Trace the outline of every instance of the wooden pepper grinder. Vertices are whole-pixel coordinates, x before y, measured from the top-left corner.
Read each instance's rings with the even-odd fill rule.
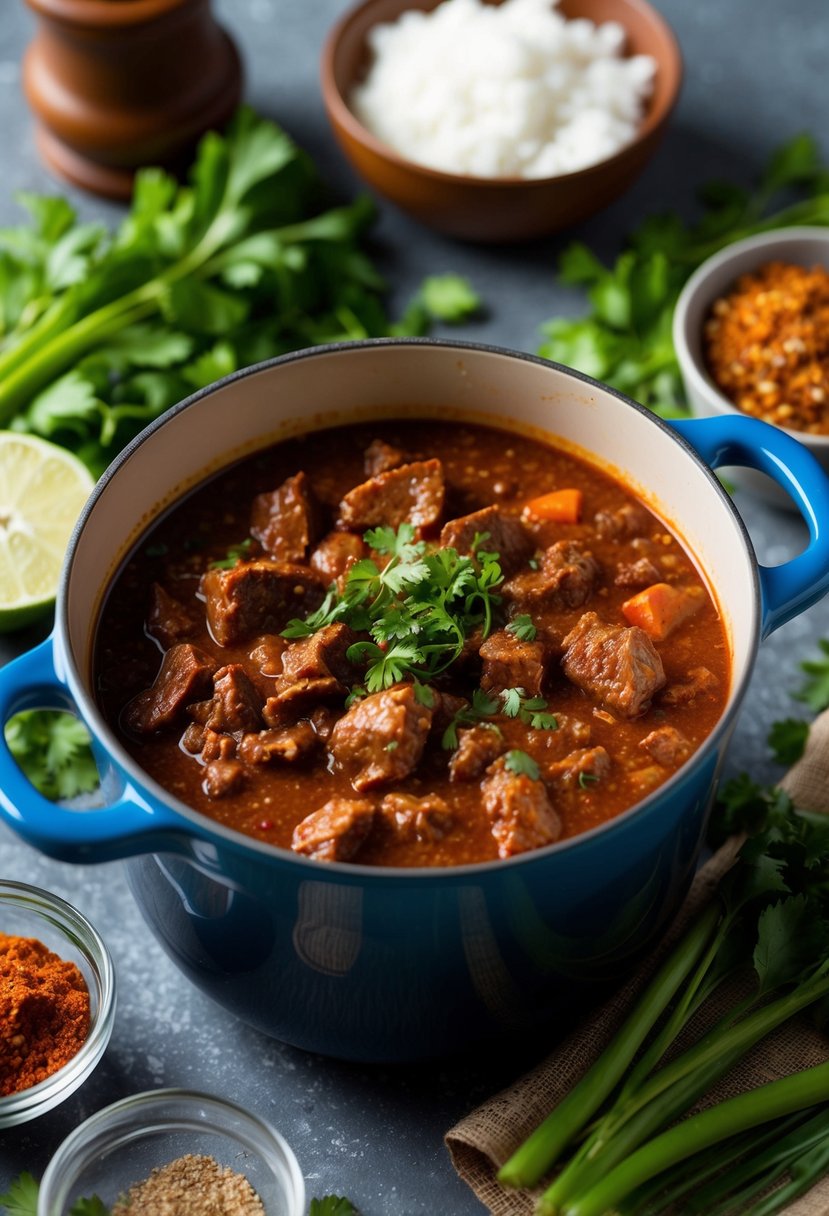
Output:
[[[234,43],[213,17],[209,0],[26,0],[37,17],[37,32],[24,57],[23,87],[37,120],[36,141],[43,160],[58,174],[91,191],[118,199],[130,197],[135,169],[146,164],[160,164],[174,171],[187,165],[199,135],[226,122],[240,101],[242,82],[241,62]]]

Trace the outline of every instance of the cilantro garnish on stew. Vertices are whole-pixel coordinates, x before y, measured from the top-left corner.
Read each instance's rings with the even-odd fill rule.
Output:
[[[373,557],[357,561],[348,572],[342,593],[332,584],[321,607],[304,619],[293,618],[281,633],[286,638],[303,638],[338,620],[371,637],[355,643],[346,652],[350,661],[369,663],[365,673],[365,689],[372,694],[408,678],[428,681],[451,665],[461,653],[467,638],[477,631],[487,638],[500,599],[495,590],[504,580],[497,553],[481,550],[473,558],[450,548],[430,549],[424,541],[414,541],[415,529],[406,522],[398,528],[375,528],[364,533],[365,543],[386,562],[380,565]],[[486,535],[475,538],[482,544]]]

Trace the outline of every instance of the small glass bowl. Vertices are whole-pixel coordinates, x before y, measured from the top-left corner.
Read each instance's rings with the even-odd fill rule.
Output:
[[[37,939],[62,959],[76,964],[86,981],[90,998],[90,1027],[88,1036],[78,1052],[60,1069],[34,1086],[0,1098],[0,1129],[11,1127],[37,1117],[56,1106],[76,1090],[90,1075],[99,1062],[109,1041],[114,1024],[116,992],[113,964],[106,946],[92,924],[75,908],[59,897],[45,890],[18,882],[2,880],[0,884],[0,933]]]
[[[305,1205],[304,1180],[295,1157],[285,1139],[265,1121],[222,1098],[182,1089],[163,1089],[131,1095],[97,1112],[66,1137],[49,1164],[40,1185],[37,1216],[67,1216],[76,1200],[96,1195],[109,1208],[134,1185],[147,1179],[153,1170],[188,1154],[212,1156],[218,1163],[246,1177],[260,1199],[267,1216],[303,1216]]]

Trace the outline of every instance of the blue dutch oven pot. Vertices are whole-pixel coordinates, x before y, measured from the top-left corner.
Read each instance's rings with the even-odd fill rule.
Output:
[[[106,804],[88,811],[58,807],[39,796],[16,767],[0,734],[0,814],[26,841],[52,857],[80,864],[126,857],[131,888],[147,922],[180,969],[217,1001],[251,1024],[286,1042],[343,1058],[394,1062],[447,1053],[483,1039],[549,1024],[626,972],[661,931],[686,891],[697,860],[717,774],[762,637],[821,597],[829,585],[829,481],[805,448],[783,432],[750,418],[726,417],[667,424],[634,403],[571,370],[523,354],[453,342],[378,340],[299,352],[234,375],[190,398],[143,432],[114,462],[92,494],[67,551],[52,638],[0,671],[0,720],[35,706],[74,709],[92,732]],[[121,746],[97,709],[91,675],[96,622],[107,587],[122,560],[159,512],[212,472],[282,437],[354,420],[397,415],[467,419],[558,438],[621,478],[670,524],[694,554],[720,607],[731,649],[732,680],[727,709],[711,735],[673,779],[607,825],[555,845],[503,861],[444,869],[399,870],[315,861],[256,842],[190,809],[147,777]],[[737,510],[710,470],[725,463],[763,470],[790,494],[806,521],[810,540],[803,553],[778,568],[759,566]]]

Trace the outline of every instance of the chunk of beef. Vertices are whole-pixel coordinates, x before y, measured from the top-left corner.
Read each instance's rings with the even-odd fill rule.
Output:
[[[255,496],[252,506],[250,531],[267,553],[280,560],[295,563],[304,562],[309,547],[315,541],[318,531],[319,508],[313,496],[309,481],[304,472],[298,472],[273,491]]]
[[[259,638],[251,650],[249,656],[250,660],[264,676],[274,677],[280,674],[282,670],[282,657],[289,644],[287,640],[276,634],[267,634]]]
[[[592,595],[601,573],[599,565],[591,552],[575,541],[564,540],[555,543],[544,552],[537,570],[524,571],[508,580],[500,589],[504,599],[518,611],[537,609],[544,607],[559,611],[583,606]]]
[[[335,531],[327,534],[319,543],[312,553],[310,559],[310,565],[328,584],[345,576],[353,564],[368,554],[368,549],[360,536],[355,533],[339,531]]]
[[[319,706],[310,713],[310,722],[317,736],[325,743],[329,740],[337,721],[341,715],[337,711],[326,706]]]
[[[632,562],[618,562],[616,576],[614,580],[615,585],[622,588],[637,589],[643,589],[658,581],[662,578],[662,574],[658,567],[648,557],[642,557]]]
[[[561,822],[551,803],[544,782],[508,770],[504,757],[500,758],[491,765],[482,784],[483,805],[491,822],[491,831],[497,843],[499,857],[505,858],[553,843],[561,835]]]
[[[439,797],[432,794],[421,797],[395,792],[385,796],[379,809],[384,828],[400,841],[436,842],[442,839],[453,827],[452,815],[446,803]]]
[[[533,538],[518,518],[507,513],[497,506],[493,505],[451,521],[444,525],[440,535],[441,547],[453,548],[462,554],[471,554],[473,542],[476,535],[488,533],[488,538],[479,545],[480,549],[498,553],[501,568],[507,576],[523,566],[531,556],[535,546]]]
[[[212,635],[221,646],[232,646],[264,633],[278,633],[293,617],[304,617],[321,605],[325,592],[324,585],[317,575],[304,566],[262,559],[249,562],[240,562],[230,570],[211,569],[204,574],[201,581],[201,590],[206,600],[208,622]]]
[[[694,701],[700,696],[710,696],[715,693],[719,685],[717,677],[708,669],[702,666],[689,669],[687,680],[672,684],[660,695],[660,703],[667,705],[683,705]]]
[[[197,713],[197,720],[203,722],[206,727],[218,733],[232,734],[238,732],[257,730],[261,725],[262,699],[240,664],[229,664],[219,669],[214,676],[214,696],[207,704],[205,713]]]
[[[364,468],[367,477],[375,477],[383,473],[394,469],[406,463],[408,459],[402,450],[379,439],[375,439],[369,445],[364,454]]]
[[[545,675],[545,649],[543,643],[536,641],[530,642],[522,641],[508,630],[504,629],[491,634],[480,648],[480,656],[483,661],[481,685],[487,692],[500,692],[509,688],[522,688],[528,697],[540,696]]]
[[[151,590],[151,596],[147,619],[147,631],[166,649],[194,634],[198,628],[198,622],[194,614],[166,591],[159,583],[153,583]]]
[[[645,535],[653,528],[654,521],[645,509],[637,504],[630,503],[614,510],[601,510],[594,516],[594,526],[601,539],[619,540]]]
[[[401,780],[413,771],[420,759],[429,732],[434,709],[418,702],[413,685],[401,684],[369,696],[355,703],[336,724],[330,740],[329,749],[337,764],[351,775],[352,785],[360,791]]]
[[[548,766],[545,771],[547,777],[565,787],[579,785],[588,787],[594,782],[606,776],[610,770],[611,764],[610,756],[604,747],[599,746],[587,749],[579,749],[572,752],[561,760]]]
[[[357,486],[346,494],[340,505],[337,524],[340,529],[359,531],[380,525],[396,527],[407,521],[417,528],[425,529],[437,524],[443,509],[445,490],[442,463],[436,459],[410,463],[380,474]]]
[[[303,760],[310,756],[319,746],[319,739],[310,722],[302,721],[287,727],[248,733],[243,736],[238,751],[240,759],[250,764],[295,763]]]
[[[371,831],[375,816],[375,807],[370,801],[335,797],[301,821],[294,830],[291,848],[296,852],[323,861],[349,861],[355,856]]]
[[[691,754],[691,744],[683,734],[672,726],[667,725],[656,728],[641,740],[639,746],[645,750],[657,763],[666,767],[672,767],[683,762]]]
[[[206,794],[212,799],[219,799],[238,792],[244,787],[246,780],[246,775],[244,767],[239,761],[232,759],[217,759],[206,765],[203,787]]]
[[[123,720],[128,729],[139,734],[149,734],[175,724],[186,705],[204,695],[210,688],[212,675],[217,665],[209,656],[190,643],[178,643],[166,651],[159,671],[152,686],[135,696],[125,707]]]
[[[202,727],[201,760],[206,764],[216,760],[229,760],[235,758],[237,749],[236,740],[230,735],[219,733],[211,729]]]
[[[621,716],[634,718],[647,708],[654,693],[665,685],[665,675],[661,659],[649,637],[640,628],[604,624],[594,611],[584,614],[563,641],[564,650],[562,665],[567,678]]]
[[[346,683],[355,675],[355,669],[346,657],[346,651],[357,639],[352,630],[342,623],[335,623],[324,627],[316,633],[289,645],[283,655],[281,674],[276,679],[274,696],[269,698],[266,704],[265,719],[271,726],[282,720],[287,712],[299,712],[325,700],[345,696],[347,690]]]
[[[458,731],[458,748],[453,752],[449,765],[450,781],[455,782],[477,780],[483,773],[502,753],[507,748],[499,730],[485,726],[476,726]]]

